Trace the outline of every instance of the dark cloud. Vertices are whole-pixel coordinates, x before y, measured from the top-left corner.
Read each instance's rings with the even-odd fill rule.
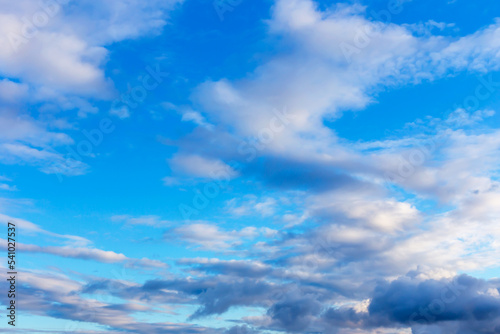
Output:
[[[306,162],[289,159],[273,157],[265,157],[248,166],[244,171],[250,174],[258,174],[266,182],[270,185],[281,189],[306,190],[323,191],[348,187],[360,187],[362,182],[345,173],[340,169],[330,164],[322,163]]]
[[[221,314],[227,311],[230,307],[237,306],[258,306],[265,305],[267,301],[267,297],[272,291],[272,286],[266,282],[245,279],[237,282],[221,282],[214,287],[207,290],[198,296],[198,300],[202,306],[190,317],[193,319],[213,314]]]
[[[297,297],[296,298],[280,302],[275,304],[267,311],[267,315],[272,319],[272,327],[275,327],[279,329],[284,329],[287,331],[296,332],[305,330],[316,318],[322,310],[322,305],[315,297],[309,296]]]
[[[44,277],[64,289],[22,286],[23,299],[21,307],[30,313],[68,320],[91,322],[109,326],[114,329],[143,333],[165,333],[256,334],[266,330],[275,330],[293,333],[322,331],[326,333],[374,332],[381,328],[391,328],[397,330],[411,327],[414,334],[445,334],[500,333],[500,298],[499,294],[500,280],[487,281],[463,275],[450,279],[420,279],[419,273],[411,272],[405,276],[390,282],[379,281],[375,288],[364,297],[371,300],[368,306],[354,305],[333,289],[335,282],[328,286],[327,281],[297,280],[292,283],[278,285],[266,280],[227,275],[209,276],[197,279],[152,280],[140,285],[129,285],[108,280],[99,280],[83,285],[70,280],[53,277]],[[139,310],[135,303],[97,303],[83,299],[80,293],[118,296],[125,300],[135,300],[150,301],[157,305],[198,305],[198,309],[190,316],[191,320],[224,313],[234,307],[243,306],[263,307],[268,310],[259,321],[249,319],[247,325],[240,325],[227,329],[212,329],[194,326],[170,324],[140,323],[134,322],[132,315]],[[33,276],[30,284],[35,284],[37,277]],[[331,307],[334,303],[342,306]]]
[[[330,308],[323,316],[326,322],[331,326],[343,328],[357,328],[366,330],[380,327],[399,328],[405,328],[412,327],[412,334],[461,334],[484,333],[500,333],[500,298],[498,293],[500,285],[498,281],[486,281],[465,275],[461,275],[451,279],[433,280],[433,279],[421,281],[407,276],[398,279],[390,283],[383,283],[376,288],[367,311],[360,311],[350,307]]]
[[[465,275],[461,275],[451,280],[427,280],[419,283],[407,277],[401,278],[391,283],[377,287],[369,308],[370,315],[388,319],[392,321],[410,325],[421,324],[429,324],[450,321],[487,321],[500,320],[500,299],[498,295],[498,285]]]
[[[500,311],[499,282],[477,279],[467,275],[462,275],[451,279],[434,280],[433,279],[422,281],[409,277],[402,277],[392,282],[380,285],[375,290],[367,313],[358,313],[345,310],[341,312],[331,311],[327,314],[330,321],[337,321],[337,325],[342,324],[355,323],[360,326],[369,327],[381,326],[394,327],[400,326],[411,327],[414,333],[447,333],[454,334],[477,333],[500,333]]]
[[[205,261],[205,262],[194,259],[193,260],[187,259],[178,261],[177,263],[183,265],[190,265],[195,270],[213,274],[218,274],[249,278],[258,278],[270,275],[274,269],[270,266],[258,263],[254,263],[250,261]]]
[[[241,326],[235,326],[225,331],[224,334],[257,334],[261,333],[261,332],[245,325]]]

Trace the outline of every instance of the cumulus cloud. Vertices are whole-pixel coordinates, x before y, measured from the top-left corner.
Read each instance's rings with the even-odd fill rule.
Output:
[[[99,100],[109,100],[117,94],[114,85],[105,72],[105,65],[109,59],[108,47],[113,43],[148,35],[158,35],[167,23],[170,11],[183,1],[178,0],[149,2],[145,4],[139,1],[129,1],[124,5],[120,0],[97,4],[93,2],[55,1],[39,2],[28,0],[15,2],[0,1],[0,71],[3,77],[0,83],[0,99],[3,107],[9,106],[11,110],[0,109],[0,131],[0,156],[0,162],[10,164],[27,164],[37,166],[43,173],[66,175],[80,175],[88,172],[88,165],[78,160],[68,159],[60,151],[61,145],[71,144],[73,140],[67,135],[49,130],[49,125],[36,119],[48,118],[33,112],[28,112],[30,106],[36,105],[38,110],[53,113],[64,111],[75,111],[79,119],[98,112],[95,102]],[[128,115],[121,113],[122,118]]]
[[[334,220],[339,224],[357,224],[369,229],[374,229],[386,232],[393,232],[397,230],[401,231],[405,229],[409,229],[416,225],[421,219],[421,214],[412,203],[398,201],[393,198],[382,199],[382,194],[368,190],[368,191],[357,188],[350,190],[345,190],[327,193],[322,194],[311,198],[310,212],[314,215],[324,220]]]

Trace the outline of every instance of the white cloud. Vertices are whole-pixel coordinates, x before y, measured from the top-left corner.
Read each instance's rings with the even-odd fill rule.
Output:
[[[60,31],[49,32],[41,31],[35,38],[28,40],[17,47],[13,47],[7,36],[23,36],[23,23],[20,18],[26,14],[21,13],[17,16],[3,12],[0,16],[0,31],[1,35],[0,46],[3,51],[0,54],[0,68],[8,77],[20,79],[36,87],[45,86],[55,89],[62,93],[70,93],[87,96],[97,96],[104,97],[109,94],[111,88],[99,67],[103,64],[106,56],[106,49],[96,46],[90,46],[83,40],[76,36],[67,35]]]
[[[23,99],[25,99],[27,95],[29,90],[28,85],[11,81],[7,79],[0,80],[0,100],[10,103],[21,103]]]
[[[56,246],[49,246],[43,247],[35,245],[18,243],[18,247],[21,252],[41,253],[55,255],[57,256],[71,258],[87,260],[93,260],[104,263],[123,263],[129,266],[135,266],[159,268],[164,268],[168,265],[158,260],[153,260],[145,258],[141,259],[135,259],[125,256],[124,254],[92,248],[74,247],[66,246],[62,247]],[[6,245],[6,239],[0,239],[2,243]]]
[[[116,0],[98,3],[92,1],[64,2],[54,2],[49,6],[26,0],[13,3],[5,0],[1,2],[2,11],[0,18],[0,68],[6,75],[23,80],[38,87],[42,86],[56,89],[62,93],[72,93],[85,96],[109,97],[113,87],[105,77],[102,67],[107,58],[107,51],[104,47],[108,44],[148,34],[158,34],[167,23],[168,14],[181,0],[147,2],[130,1],[125,4]]]
[[[0,144],[0,162],[7,164],[28,164],[38,166],[42,172],[49,174],[66,175],[80,175],[85,174],[88,169],[88,165],[80,161],[64,157],[61,153],[55,152],[49,149],[37,149],[21,144],[7,144]]]
[[[125,119],[130,117],[130,112],[127,106],[122,106],[121,107],[113,109],[110,110],[110,114],[118,117],[121,119]]]
[[[236,198],[230,200],[226,203],[227,209],[230,213],[238,216],[251,215],[256,213],[265,217],[270,216],[274,214],[277,207],[277,203],[276,199],[270,197],[264,198],[260,200],[254,196],[248,195],[244,199],[240,200]]]
[[[56,145],[72,144],[73,140],[67,135],[63,133],[52,132],[46,130],[47,125],[41,122],[37,121],[26,115],[17,115],[14,113],[8,111],[0,112],[0,141],[6,141],[10,142],[15,141],[22,141],[38,147],[45,147],[48,145]]]
[[[14,191],[17,190],[16,186],[8,185],[9,184],[0,183],[0,190]]]
[[[43,229],[39,226],[29,221],[15,217],[11,217],[7,215],[0,213],[0,222],[5,225],[9,222],[13,223],[19,228],[29,233],[41,234],[65,240],[66,244],[76,247],[85,246],[91,243],[91,241],[85,238],[79,236],[71,235],[65,235],[51,232]]]
[[[246,227],[240,230],[233,230],[229,231],[223,230],[216,225],[204,223],[196,223],[178,227],[169,232],[164,236],[168,239],[174,239],[177,237],[186,242],[200,247],[204,249],[220,251],[228,250],[236,246],[240,245],[246,240],[251,240],[261,235],[265,235],[267,236],[274,235],[270,229],[266,228]]]
[[[189,155],[179,154],[170,159],[169,163],[172,170],[180,174],[201,178],[216,179],[214,180],[223,179],[231,179],[237,176],[239,174],[232,167],[217,159],[208,158],[197,155]]]
[[[421,221],[421,214],[411,203],[398,201],[392,198],[385,198],[379,194],[376,196],[367,195],[358,189],[350,192],[344,189],[338,192],[324,193],[310,198],[311,204],[309,208],[315,215],[322,216],[338,224],[358,224],[364,228],[377,230],[385,232],[392,232],[412,229],[417,224]]]
[[[155,1],[143,2],[134,0],[125,2],[115,0],[99,3],[92,1],[66,1],[58,0],[43,2],[24,0],[13,2],[5,0],[0,0],[0,71],[4,77],[0,82],[0,102],[16,108],[8,111],[0,110],[0,159],[4,163],[26,163],[38,166],[44,173],[57,173],[67,175],[79,175],[85,173],[88,169],[86,164],[78,162],[71,164],[54,148],[58,145],[71,143],[71,139],[67,135],[46,130],[47,125],[23,115],[30,105],[37,105],[37,110],[43,113],[37,116],[46,118],[61,111],[75,111],[80,118],[99,112],[94,104],[95,100],[108,100],[117,95],[114,86],[105,73],[105,65],[109,59],[108,46],[113,43],[148,35],[158,35],[167,23],[169,14],[182,0]],[[126,118],[130,113],[120,109],[119,118]],[[65,117],[57,114],[58,119]]]
[[[188,110],[183,113],[182,117],[182,121],[190,121],[198,125],[198,126],[202,126],[207,128],[210,129],[214,127],[211,124],[207,123],[206,119],[198,112],[190,110]]]
[[[434,80],[458,71],[466,70],[480,72],[497,69],[500,63],[496,55],[500,50],[496,36],[500,30],[498,22],[475,33],[458,39],[442,36],[415,36],[405,26],[366,19],[365,8],[357,5],[352,6],[340,5],[326,11],[320,11],[315,3],[309,0],[277,0],[269,24],[271,35],[278,36],[286,41],[286,52],[278,53],[246,78],[230,81],[226,79],[206,82],[199,86],[194,96],[195,101],[202,104],[209,120],[232,129],[241,137],[258,137],[260,132],[269,126],[274,110],[288,109],[290,117],[283,130],[274,134],[273,139],[259,154],[270,154],[311,161],[320,160],[337,165],[351,161],[354,154],[340,144],[336,134],[324,125],[324,119],[330,120],[341,116],[343,111],[363,108],[373,101],[371,94],[377,87],[418,83],[424,80]],[[353,45],[356,51],[346,59],[344,45]],[[358,43],[360,33],[366,33],[366,42]]]
[[[262,130],[268,128],[276,110],[288,107],[291,114],[284,127],[260,153],[279,162],[276,171],[299,171],[289,177],[305,188],[314,181],[323,187],[302,192],[303,213],[286,213],[283,217],[289,228],[310,218],[312,225],[294,227],[304,233],[286,229],[283,234],[266,227],[224,228],[204,222],[187,222],[168,231],[165,235],[167,241],[181,241],[205,250],[230,251],[250,241],[256,245],[247,249],[257,260],[251,262],[210,259],[182,260],[180,264],[193,265],[202,279],[187,279],[175,294],[181,295],[187,291],[205,291],[182,301],[192,305],[198,297],[201,304],[214,306],[214,313],[222,313],[232,305],[220,305],[242,289],[235,288],[223,296],[214,288],[221,278],[207,275],[215,270],[228,274],[236,271],[262,274],[272,265],[283,270],[272,270],[262,287],[273,286],[269,281],[290,282],[309,290],[292,300],[289,308],[284,297],[262,302],[262,306],[273,306],[262,319],[265,326],[277,325],[270,310],[306,310],[300,299],[308,297],[329,306],[351,302],[358,312],[366,312],[368,296],[378,282],[410,273],[421,279],[450,277],[458,272],[499,266],[500,230],[498,226],[500,191],[498,177],[500,134],[497,129],[466,129],[493,115],[489,110],[470,112],[458,108],[445,120],[432,119],[433,134],[365,143],[349,144],[324,125],[324,119],[338,117],[347,109],[363,108],[372,101],[372,90],[381,85],[416,83],[424,79],[431,80],[462,70],[481,72],[498,68],[499,22],[468,36],[457,39],[427,35],[418,37],[407,27],[365,19],[364,7],[340,5],[324,12],[309,0],[277,0],[269,24],[271,33],[282,37],[291,53],[277,55],[245,79],[209,81],[199,87],[194,99],[205,107],[206,114],[185,109],[182,120],[196,123],[201,131],[207,130],[207,124],[219,124],[238,139],[257,137]],[[76,13],[77,4],[66,14],[77,22],[68,31],[68,36],[57,50],[66,64],[48,64],[57,69],[47,84],[56,92],[63,83],[74,94],[91,95],[96,92],[86,91],[88,84],[107,85],[101,73],[106,51],[94,46],[155,31],[165,24],[164,17],[144,8],[147,4],[133,2],[132,10],[146,11],[149,21],[140,25],[131,11],[113,0],[105,4],[88,4],[103,19],[92,28],[79,23],[86,21]],[[29,119],[20,119],[17,131],[6,129],[0,151],[24,161],[60,160],[52,145],[59,145],[69,138],[44,130],[44,125]],[[227,152],[207,150],[214,142],[199,141],[192,151],[179,153],[168,161],[175,174],[204,179],[234,178],[240,174],[225,163]],[[71,247],[45,247],[26,245],[31,251],[112,263],[118,262],[162,267],[162,262],[146,259],[130,259],[123,254],[86,247],[88,240],[48,232],[29,222],[17,220],[26,230],[79,244]],[[255,213],[267,217],[281,211],[281,201],[268,197],[248,197],[227,202],[229,211],[238,216]],[[398,171],[401,162],[413,159],[414,145],[435,142],[412,172],[395,180],[396,189],[386,186],[385,173]],[[138,216],[121,215],[110,219],[130,225],[164,226],[170,223],[156,216]],[[154,280],[145,285],[169,287],[147,298],[158,298],[172,292],[177,282]],[[100,323],[131,329],[128,317],[99,319]],[[81,284],[65,284],[65,301],[80,302],[68,292],[81,288]],[[79,65],[73,78],[60,78],[64,66]],[[18,73],[35,86],[44,69],[28,74]],[[360,31],[369,31],[369,42],[363,47],[356,46]],[[106,11],[111,7],[118,16],[106,26]],[[51,280],[39,280],[34,286],[53,289]],[[428,210],[427,198],[446,205]],[[355,45],[355,52],[346,57],[345,45]],[[312,177],[300,179],[297,174],[311,170]],[[261,168],[263,178],[273,173],[272,168]],[[8,80],[5,87],[15,90],[22,88]],[[328,176],[338,171],[341,176],[327,183]],[[55,43],[51,38],[40,33],[40,41]],[[361,333],[359,329],[345,329],[346,333]],[[243,298],[252,306],[254,295]],[[315,316],[306,312],[304,318],[313,321]],[[261,236],[273,240],[255,243]],[[432,27],[445,28],[441,23],[432,22]],[[77,55],[90,53],[89,61]],[[168,177],[166,183],[176,182],[178,178]],[[35,137],[45,138],[36,146]],[[376,329],[381,333],[395,330]]]

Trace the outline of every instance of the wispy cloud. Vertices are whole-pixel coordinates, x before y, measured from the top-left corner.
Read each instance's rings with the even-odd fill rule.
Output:
[[[164,227],[171,226],[172,222],[166,220],[162,220],[160,216],[143,216],[135,217],[128,215],[115,215],[111,217],[112,221],[116,222],[120,222],[125,224],[129,226],[133,226],[135,225],[139,226]]]

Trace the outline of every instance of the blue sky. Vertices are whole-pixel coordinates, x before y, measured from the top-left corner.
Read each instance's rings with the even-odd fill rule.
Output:
[[[500,4],[494,1],[378,1],[248,0],[80,1],[54,0],[46,2],[0,0],[0,222],[15,222],[18,229],[19,321],[15,329],[1,321],[2,332],[37,333],[204,333],[209,334],[356,333],[500,333],[499,229],[500,69]]]

